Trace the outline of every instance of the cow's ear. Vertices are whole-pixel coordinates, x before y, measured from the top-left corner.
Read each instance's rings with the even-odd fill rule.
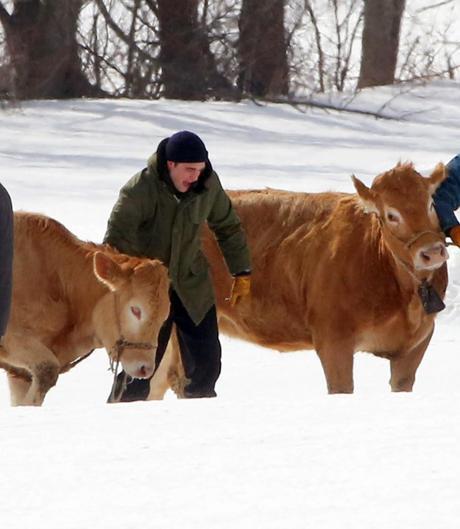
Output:
[[[357,193],[361,200],[366,211],[371,212],[379,213],[375,200],[374,194],[371,189],[370,189],[361,181],[354,175],[352,175],[352,180]]]
[[[103,252],[97,251],[94,255],[93,259],[94,271],[97,278],[112,290],[116,290],[125,279],[125,275],[122,269],[116,262]]]
[[[429,177],[430,195],[434,193],[439,185],[444,181],[447,176],[445,165],[442,163],[438,163]]]

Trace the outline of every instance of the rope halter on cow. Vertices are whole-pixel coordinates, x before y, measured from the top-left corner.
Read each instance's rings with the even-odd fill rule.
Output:
[[[415,267],[404,261],[389,245],[389,249],[395,261],[399,263],[414,281],[417,287],[417,292],[423,307],[427,314],[431,314],[439,312],[445,308],[445,305],[441,298],[427,278],[420,279],[415,272]],[[384,234],[388,234],[406,249],[410,250],[411,246],[424,235],[433,235],[441,242],[444,238],[442,232],[438,232],[431,230],[422,231],[417,233],[407,241],[401,239],[387,228],[380,217],[378,217],[380,225]]]
[[[426,230],[415,234],[409,241],[405,242],[398,237],[393,234],[391,234],[399,240],[399,241],[405,245],[407,249],[411,249],[409,248],[420,238],[425,235],[433,235],[442,240],[443,237],[441,232],[436,232],[432,230]]]

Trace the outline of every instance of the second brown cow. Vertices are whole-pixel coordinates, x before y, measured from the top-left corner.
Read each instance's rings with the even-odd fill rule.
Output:
[[[232,192],[230,196],[246,230],[253,261],[252,296],[232,308],[227,301],[231,280],[215,241],[208,231],[204,234],[205,253],[211,265],[215,284],[221,329],[223,333],[280,351],[315,349],[321,361],[330,393],[353,393],[353,354],[358,351],[365,351],[389,359],[391,368],[390,384],[393,391],[412,391],[417,369],[433,334],[435,316],[447,287],[446,250],[431,197],[445,176],[444,166],[440,163],[428,178],[421,176],[409,162],[378,175],[369,189],[353,176],[357,194],[329,193],[310,194],[271,190]],[[183,373],[174,341],[152,381],[150,398],[160,398],[171,385],[180,395]]]
[[[94,348],[105,347],[111,361],[116,366],[119,360],[126,373],[135,378],[149,378],[154,370],[158,330],[169,312],[167,269],[158,261],[129,257],[105,246],[81,241],[57,221],[42,215],[23,212],[15,212],[14,278],[11,315],[7,331],[0,348],[0,367],[7,371],[12,405],[41,405],[49,389],[55,385],[59,375],[74,366]]]

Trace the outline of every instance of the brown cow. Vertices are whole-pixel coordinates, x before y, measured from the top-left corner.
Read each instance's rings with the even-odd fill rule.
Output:
[[[428,179],[416,172],[412,164],[399,164],[395,168],[376,177],[370,189],[353,176],[357,194],[331,193],[308,194],[271,190],[234,192],[229,194],[246,230],[253,261],[252,297],[232,308],[227,300],[232,282],[215,242],[208,230],[204,236],[205,252],[211,264],[217,295],[220,328],[226,334],[281,351],[315,349],[322,363],[330,393],[353,393],[353,354],[358,351],[366,351],[390,360],[392,391],[411,391],[417,370],[434,330],[434,306],[423,307],[421,297],[436,297],[435,290],[443,297],[447,286],[446,250],[431,199],[433,192],[444,178],[444,166],[440,163]],[[183,378],[176,345],[168,350],[164,361],[152,380],[149,398],[160,398],[171,385],[180,394]]]
[[[166,319],[169,307],[167,270],[160,262],[134,258],[116,252],[105,246],[80,241],[58,222],[41,215],[20,212],[15,214],[15,232],[12,311],[8,327],[0,353],[0,366],[7,370],[12,405],[41,405],[48,390],[56,383],[59,373],[67,370],[71,364],[94,348],[105,347],[112,361],[117,363],[117,355],[125,371],[132,377],[147,378],[153,373],[156,340],[161,323]]]

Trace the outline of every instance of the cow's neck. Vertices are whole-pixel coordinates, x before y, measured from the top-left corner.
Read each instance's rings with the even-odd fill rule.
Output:
[[[100,347],[104,346],[110,348],[114,345],[117,340],[121,338],[122,331],[118,313],[119,309],[116,305],[116,294],[112,292],[107,292],[96,304],[92,312],[91,324],[94,331],[94,339],[95,347]]]
[[[90,342],[94,335],[93,320],[93,312],[95,307],[104,296],[109,293],[108,287],[102,284],[97,278],[94,273],[93,264],[93,258],[94,254],[99,248],[95,247],[93,251],[85,252],[74,264],[74,268],[61,270],[62,277],[61,280],[66,287],[65,293],[74,324],[74,328],[84,337],[86,342]]]
[[[86,252],[75,266],[74,269],[67,272],[64,269],[63,273],[67,291],[69,304],[78,308],[79,315],[88,314],[90,307],[94,307],[97,302],[109,289],[99,281],[95,275],[94,271],[93,256],[100,249],[96,247],[90,251]]]
[[[66,364],[87,353],[92,349],[101,345],[96,334],[93,319],[94,309],[105,295],[109,293],[108,288],[101,283],[96,277],[93,270],[93,255],[95,251],[80,255],[76,254],[72,269],[64,267],[60,270],[60,279],[65,288],[64,294],[69,308],[71,326],[64,328],[60,334],[55,337],[51,346],[62,364]]]

